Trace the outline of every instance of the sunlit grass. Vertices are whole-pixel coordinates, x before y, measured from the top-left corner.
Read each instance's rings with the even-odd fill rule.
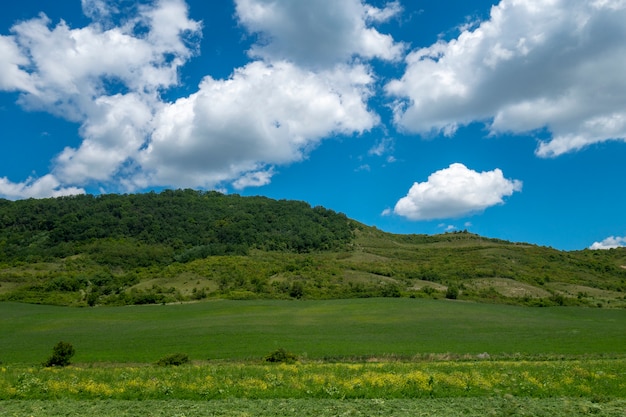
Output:
[[[0,370],[0,399],[62,399],[87,400],[91,399],[154,400],[171,398],[193,400],[241,398],[255,399],[290,398],[346,399],[439,398],[507,396],[540,398],[557,397],[582,397],[600,400],[615,398],[626,398],[626,358],[613,360],[425,362],[416,363],[398,362],[364,363],[304,363],[272,365],[248,363],[227,363],[192,365],[168,368],[149,366],[41,368],[37,367],[3,366]]]

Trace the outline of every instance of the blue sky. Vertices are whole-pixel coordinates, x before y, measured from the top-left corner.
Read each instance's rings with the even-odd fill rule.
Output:
[[[339,211],[356,220],[393,233],[438,233],[465,229],[481,235],[572,250],[626,246],[626,165],[626,3],[622,0],[511,0],[493,1],[413,0],[409,1],[311,0],[302,3],[289,0],[159,0],[69,0],[61,2],[23,0],[3,5],[0,28],[0,197],[14,200],[84,193],[125,193],[172,188],[191,188],[305,201]]]

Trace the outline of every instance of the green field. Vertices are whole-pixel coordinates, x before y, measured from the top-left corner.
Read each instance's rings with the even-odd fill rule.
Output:
[[[259,300],[249,301],[220,300],[188,304],[89,308],[74,308],[13,303],[0,303],[1,362],[7,363],[39,364],[48,356],[53,345],[60,340],[72,343],[76,349],[75,363],[153,363],[164,355],[177,352],[187,353],[192,360],[239,360],[258,359],[281,346],[304,359],[336,359],[372,357],[397,357],[408,359],[430,354],[449,354],[454,357],[488,352],[492,357],[569,355],[590,356],[626,354],[626,311],[569,307],[530,308],[444,300],[380,298],[370,299],[299,301]]]
[[[571,307],[532,308],[458,301],[399,298],[301,301],[258,300],[246,301],[219,300],[188,304],[86,308],[0,303],[0,416],[289,416],[404,416],[425,415],[448,416],[624,416],[626,396],[626,310]],[[72,367],[47,369],[39,365],[50,355],[52,346],[60,340],[71,342],[77,350]],[[281,346],[297,354],[301,360],[294,365],[264,363],[262,357]],[[194,363],[177,367],[161,367],[153,365],[160,357],[177,352],[187,353]]]

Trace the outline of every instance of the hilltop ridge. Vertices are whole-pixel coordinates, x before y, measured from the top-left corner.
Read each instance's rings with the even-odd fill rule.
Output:
[[[63,197],[38,200],[0,201],[0,300],[67,305],[98,305],[143,304],[198,300],[210,298],[283,298],[430,297],[541,306],[551,305],[626,306],[626,249],[567,252],[525,243],[517,243],[485,237],[464,231],[435,235],[401,235],[388,233],[362,224],[334,211],[302,202],[187,190],[167,190],[160,193]]]

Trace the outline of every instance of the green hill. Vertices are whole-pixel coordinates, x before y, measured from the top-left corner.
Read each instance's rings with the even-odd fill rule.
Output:
[[[158,193],[67,197],[49,199],[12,201],[0,200],[0,300],[67,305],[111,305],[161,303],[218,298],[288,298],[429,297],[541,306],[548,305],[584,305],[622,308],[626,306],[626,249],[563,252],[554,249],[487,238],[466,232],[430,236],[389,234],[348,219],[345,215],[320,207],[312,207],[303,202],[185,190]]]

